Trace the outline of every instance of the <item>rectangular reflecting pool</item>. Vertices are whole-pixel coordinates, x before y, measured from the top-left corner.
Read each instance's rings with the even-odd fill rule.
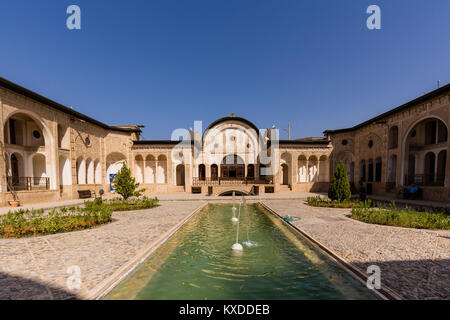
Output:
[[[191,219],[107,295],[106,299],[240,299],[376,299],[375,294],[360,283],[319,250],[312,246],[308,241],[292,231],[277,217],[266,211],[258,204],[249,204],[240,212],[239,241],[244,250],[238,254],[230,249],[236,241],[237,224],[232,222],[232,205],[210,204]]]

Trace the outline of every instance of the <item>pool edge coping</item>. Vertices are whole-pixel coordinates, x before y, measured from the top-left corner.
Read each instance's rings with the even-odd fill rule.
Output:
[[[156,250],[162,245],[186,223],[210,203],[202,201],[202,203],[173,227],[166,232],[157,240],[150,245],[150,246],[143,249],[133,258],[127,262],[118,269],[109,277],[101,282],[92,289],[83,297],[80,299],[87,300],[98,300],[106,296],[110,292],[127,276]]]
[[[264,208],[272,214],[279,218],[282,222],[292,230],[308,240],[312,244],[320,249],[326,255],[335,262],[354,278],[358,281],[364,285],[366,285],[368,276],[365,272],[358,267],[341,256],[329,248],[300,228],[289,222],[284,220],[280,214],[274,209],[267,204],[263,202],[259,202]],[[384,300],[404,300],[404,298],[394,290],[382,283],[381,285],[381,289],[373,289],[372,291],[380,298]]]

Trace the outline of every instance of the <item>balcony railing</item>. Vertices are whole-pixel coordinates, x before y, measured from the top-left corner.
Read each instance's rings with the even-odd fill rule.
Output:
[[[405,175],[405,185],[412,185],[412,184],[424,186],[442,186],[444,185],[445,175],[438,175],[420,174],[416,174],[414,175]]]
[[[212,178],[207,178],[199,179],[198,177],[194,177],[196,178],[193,178],[193,185],[196,186],[209,185],[207,186],[214,185],[220,185],[219,180],[217,177],[216,179]]]
[[[261,177],[257,179],[249,177],[245,178],[243,177],[239,178],[237,177],[230,178],[232,177],[223,178],[225,177],[215,178],[208,178],[200,179],[197,177],[193,177],[193,186],[199,186],[206,185],[204,186],[223,185],[237,185],[260,184],[273,184],[273,177]]]
[[[48,177],[24,177],[8,176],[7,179],[8,190],[11,191],[10,189],[12,188],[16,191],[31,190],[49,190],[50,186],[50,181]]]

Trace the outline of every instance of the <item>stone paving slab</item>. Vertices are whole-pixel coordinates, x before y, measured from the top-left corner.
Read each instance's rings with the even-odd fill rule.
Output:
[[[381,270],[382,283],[393,289],[406,299],[450,299],[450,230],[436,231],[394,227],[369,224],[348,218],[349,209],[322,208],[308,206],[303,201],[293,200],[291,201],[264,201],[268,206],[283,216],[288,215],[299,218],[291,223],[352,264],[366,272],[368,265],[378,265]]]
[[[160,206],[153,209],[113,213],[113,217],[116,221],[93,229],[24,239],[0,239],[0,299],[65,299],[86,298],[94,288],[112,276],[117,269],[136,257],[137,253],[160,241],[164,234],[173,228],[196,209],[203,205],[202,201],[182,202],[171,201],[169,202],[160,202]],[[68,290],[67,283],[69,275],[67,268],[74,265],[81,268],[81,290]]]

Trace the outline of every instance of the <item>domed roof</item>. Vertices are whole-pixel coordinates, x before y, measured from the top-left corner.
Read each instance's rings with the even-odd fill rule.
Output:
[[[229,121],[236,121],[241,122],[249,126],[256,131],[257,135],[259,135],[259,130],[255,124],[254,124],[250,121],[244,118],[235,116],[234,113],[231,113],[231,115],[226,117],[221,118],[216,120],[209,125],[206,130],[208,130],[212,128],[221,123]]]

